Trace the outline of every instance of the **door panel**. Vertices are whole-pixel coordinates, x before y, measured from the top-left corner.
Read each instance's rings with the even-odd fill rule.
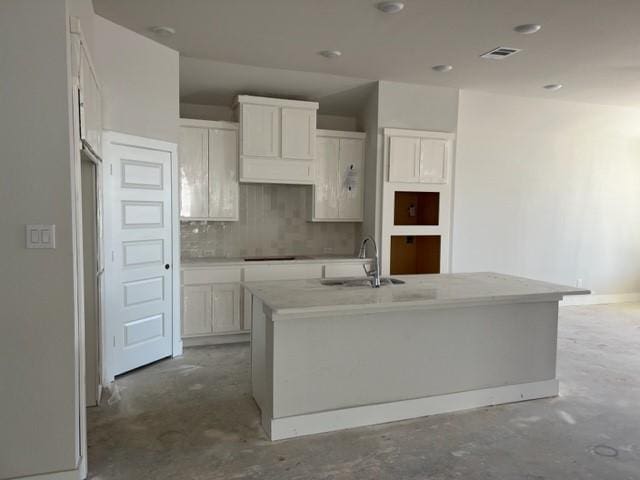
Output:
[[[317,219],[333,219],[337,218],[339,214],[338,205],[338,187],[339,139],[327,137],[317,137],[317,146],[316,181],[314,187],[314,217]]]
[[[197,335],[204,335],[212,333],[212,293],[210,285],[196,285],[192,286],[184,286],[182,290],[183,297],[182,302],[182,335],[185,337]]]
[[[339,185],[338,187],[339,197],[339,217],[342,219],[348,219],[361,220],[363,215],[363,193],[364,187],[363,182],[364,154],[364,141],[357,139],[340,139]]]
[[[206,218],[208,214],[208,134],[207,128],[181,127],[180,132],[179,150],[180,190],[181,197],[180,208],[180,216],[186,218]]]
[[[109,291],[107,322],[114,350],[114,376],[172,354],[172,285],[171,260],[172,256],[171,209],[171,153],[134,146],[112,144],[110,148],[111,192],[111,269],[113,273]]]
[[[209,129],[209,218],[234,220],[238,218],[238,139],[238,130],[222,129]]]
[[[316,114],[315,110],[282,107],[282,158],[312,160],[315,156],[315,142]]]
[[[245,104],[241,106],[242,110],[242,154],[246,156],[275,157],[279,157],[279,143],[280,127],[279,108],[274,106]]]
[[[213,309],[213,332],[218,333],[240,331],[240,317],[239,313],[240,307],[240,286],[236,284],[228,285],[212,285]]]
[[[390,138],[389,150],[389,182],[417,182],[419,173],[420,153],[420,139],[415,137],[404,137],[396,136]]]
[[[420,181],[424,183],[446,183],[447,154],[447,141],[438,139],[421,139],[420,170]]]

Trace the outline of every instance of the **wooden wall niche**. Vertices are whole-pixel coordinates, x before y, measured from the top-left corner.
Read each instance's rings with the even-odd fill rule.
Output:
[[[394,225],[428,225],[433,226],[439,224],[439,207],[440,193],[436,192],[420,192],[396,191],[394,201]]]
[[[440,235],[403,236],[391,236],[390,275],[417,274],[431,274],[440,273],[441,239]]]

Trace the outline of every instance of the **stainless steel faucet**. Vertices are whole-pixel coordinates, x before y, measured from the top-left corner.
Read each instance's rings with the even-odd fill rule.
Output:
[[[381,284],[380,281],[380,271],[379,254],[377,246],[374,238],[370,236],[366,236],[362,241],[360,248],[358,257],[362,259],[366,259],[366,246],[369,241],[372,243],[375,251],[375,258],[374,256],[375,264],[374,269],[368,270],[367,269],[366,265],[363,265],[366,275],[371,278],[372,288],[379,288]]]

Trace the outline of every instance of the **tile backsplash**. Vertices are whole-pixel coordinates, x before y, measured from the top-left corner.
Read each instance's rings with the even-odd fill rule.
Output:
[[[350,255],[355,253],[360,237],[361,227],[359,223],[318,222],[314,223],[307,221],[310,186],[267,184],[240,184],[239,222],[217,222],[185,221],[181,222],[181,248],[183,257],[230,257],[325,254]]]

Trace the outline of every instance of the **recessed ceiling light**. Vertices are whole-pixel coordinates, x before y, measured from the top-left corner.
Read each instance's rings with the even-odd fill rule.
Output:
[[[149,28],[150,31],[155,34],[161,37],[168,37],[173,36],[176,32],[174,28],[166,26],[154,26]]]
[[[442,73],[448,72],[452,70],[454,66],[450,65],[442,64],[443,65],[438,65],[432,66],[432,69],[437,72]]]
[[[375,6],[384,13],[391,14],[397,13],[401,11],[404,7],[404,3],[400,1],[382,1]]]
[[[323,50],[319,52],[318,53],[318,54],[326,58],[336,58],[341,56],[342,52],[338,50]]]
[[[546,84],[548,85],[544,85],[543,88],[549,91],[555,91],[559,90],[563,88],[563,85],[561,84]]]
[[[515,26],[514,31],[518,33],[527,35],[536,33],[541,30],[542,26],[538,24],[522,24],[522,25]]]

